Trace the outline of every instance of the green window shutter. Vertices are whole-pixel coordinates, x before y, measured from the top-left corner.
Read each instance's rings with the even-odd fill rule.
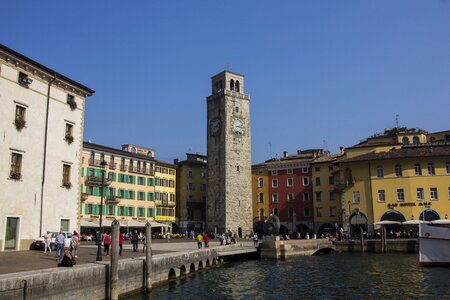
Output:
[[[135,216],[135,207],[132,207],[132,216]]]
[[[86,214],[86,213],[88,209],[88,204],[85,204],[84,214]]]
[[[113,208],[112,211],[114,217],[116,214],[116,205],[113,205]]]
[[[140,199],[145,201],[146,200],[146,196],[144,192],[143,191],[142,196],[144,198]]]
[[[136,183],[136,176],[130,176],[131,178],[131,183],[134,184]]]
[[[115,173],[113,173],[113,181],[116,182],[117,178],[117,174]]]
[[[87,176],[91,174],[92,170],[91,172],[92,168],[87,168],[87,173],[86,174]]]
[[[81,184],[80,187],[80,193],[83,193],[83,184]]]
[[[116,196],[117,196],[116,188],[113,188],[113,195]]]
[[[84,177],[84,168],[81,168],[81,177]]]
[[[124,197],[125,199],[129,199],[129,192],[130,191],[126,190],[124,192]]]
[[[95,196],[99,196],[99,187],[93,187],[93,195]]]
[[[80,212],[78,213],[83,214],[82,209],[82,204],[80,201]]]
[[[151,182],[149,177],[147,180],[147,185],[150,186],[151,186]]]
[[[128,207],[125,206],[124,209],[124,215],[127,216],[128,216]]]
[[[99,169],[94,169],[94,174],[96,177],[100,177],[101,176],[100,171]]]
[[[98,205],[96,204],[94,204],[93,207],[93,213],[94,215],[98,215],[99,213],[98,209]]]
[[[129,175],[124,175],[124,181],[125,183],[129,183]]]

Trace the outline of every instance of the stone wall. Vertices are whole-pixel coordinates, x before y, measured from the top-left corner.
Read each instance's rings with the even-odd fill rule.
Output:
[[[419,243],[417,239],[387,239],[387,253],[419,253]],[[356,241],[349,241],[335,242],[335,246],[337,251],[342,252],[361,252],[361,248],[360,241],[358,240]],[[364,240],[364,252],[375,253],[381,253],[381,240]]]
[[[261,244],[260,253],[260,257],[263,258],[284,259],[292,257],[301,256],[309,256],[321,251],[330,251],[334,250],[334,245],[326,239],[298,240],[280,240],[279,237],[270,237],[265,241]]]

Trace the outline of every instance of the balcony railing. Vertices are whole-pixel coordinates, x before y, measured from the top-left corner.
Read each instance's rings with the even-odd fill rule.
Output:
[[[120,164],[120,171],[126,171],[126,170],[128,167],[128,165],[122,164]]]
[[[110,195],[106,197],[106,204],[115,204],[113,205],[120,203],[121,199],[121,197]]]
[[[116,165],[118,164],[114,163],[109,163],[108,165],[109,169],[114,170],[116,169]]]
[[[341,194],[347,189],[351,187],[355,184],[356,180],[355,178],[348,178],[341,181],[342,180],[335,180],[335,184],[334,191],[340,194]]]
[[[89,161],[89,165],[94,166],[101,166],[101,164],[102,160],[99,160],[90,158]]]
[[[154,175],[154,172],[152,168],[148,168],[136,167],[129,166],[128,169],[128,171],[132,173],[136,173],[150,175]]]
[[[102,184],[102,180],[101,176],[89,175],[88,175],[86,179],[86,184],[88,185],[101,186]],[[108,186],[111,184],[112,180],[113,179],[106,176],[105,175],[104,182],[104,186]]]

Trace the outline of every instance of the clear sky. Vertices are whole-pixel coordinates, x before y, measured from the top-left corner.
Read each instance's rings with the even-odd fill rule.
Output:
[[[251,95],[252,159],[255,164],[285,151],[293,153],[300,149],[324,148],[337,153],[340,146],[350,146],[375,133],[394,126],[397,113],[400,126],[419,127],[431,132],[450,129],[450,0],[304,1],[298,0],[286,1],[238,0],[216,1],[199,0],[161,1],[59,1],[4,0],[1,5],[0,42],[9,47],[95,90],[95,95],[87,99],[84,140],[117,148],[122,144],[129,143],[155,148],[157,158],[170,162],[175,158],[185,158],[185,152],[206,152],[206,98],[211,92],[211,76],[225,69],[244,74],[246,92]]]

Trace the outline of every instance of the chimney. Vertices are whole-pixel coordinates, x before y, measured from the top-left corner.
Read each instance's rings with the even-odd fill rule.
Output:
[[[288,157],[288,151],[284,151],[283,154],[284,159],[285,158]]]

